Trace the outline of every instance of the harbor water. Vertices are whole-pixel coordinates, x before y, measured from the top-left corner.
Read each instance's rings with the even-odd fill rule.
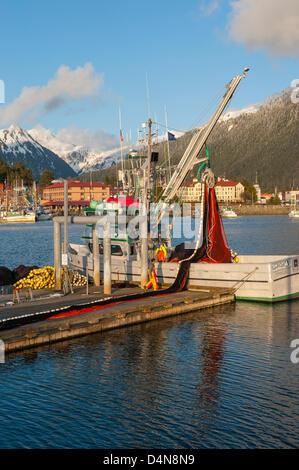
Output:
[[[299,416],[299,364],[291,360],[291,342],[299,336],[299,300],[271,305],[248,302],[239,302],[197,312],[103,333],[34,349],[8,356],[5,363],[0,365],[0,448],[108,448],[139,449],[244,448],[296,448],[299,444],[298,420]],[[253,217],[224,220],[225,231],[231,248],[241,254],[299,254],[299,222],[284,216]],[[19,265],[53,265],[53,230],[51,221],[23,226],[0,226],[1,245],[0,264],[12,269]],[[81,226],[69,226],[69,237],[71,242],[80,242]]]

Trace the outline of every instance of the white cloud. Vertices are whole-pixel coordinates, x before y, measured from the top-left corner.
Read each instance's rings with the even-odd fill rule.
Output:
[[[213,12],[219,8],[219,1],[217,0],[212,0],[208,2],[206,1],[202,1],[199,6],[200,15],[206,17],[210,16]]]
[[[58,131],[56,135],[57,139],[66,144],[73,144],[73,145],[86,147],[98,152],[109,150],[114,147],[119,145],[119,140],[113,135],[108,133],[103,130],[92,131],[88,129],[82,129],[75,126],[65,128]]]
[[[46,113],[58,108],[65,104],[85,97],[97,95],[100,87],[103,83],[103,77],[94,71],[92,64],[87,63],[82,67],[77,67],[74,71],[68,67],[63,65],[59,68],[54,77],[44,86],[24,87],[19,97],[18,97],[11,103],[4,107],[0,114],[0,121],[2,125],[14,124],[25,119],[36,119],[42,113]]]
[[[299,0],[239,0],[231,3],[232,9],[232,17],[229,27],[232,38],[255,50],[264,49],[273,55],[291,57],[299,57]]]

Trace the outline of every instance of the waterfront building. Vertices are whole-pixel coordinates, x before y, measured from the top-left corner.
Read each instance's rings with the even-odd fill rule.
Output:
[[[282,193],[282,199],[284,203],[297,204],[299,203],[299,190],[289,190],[291,191],[286,191]]]
[[[242,194],[244,191],[244,186],[240,182],[236,181],[230,181],[220,178],[215,185],[215,188],[217,199],[220,202],[228,203],[241,202],[242,200]],[[202,186],[201,182],[198,182],[197,178],[194,178],[192,182],[188,182],[184,188],[181,198],[182,202],[200,202],[202,194]]]
[[[111,189],[109,185],[105,185],[101,183],[95,183],[76,181],[68,181],[68,195],[69,207],[79,211],[83,206],[88,206],[92,200],[103,201],[110,197]],[[59,183],[55,183],[44,188],[43,189],[41,204],[54,209],[62,208],[64,201],[64,182]]]
[[[261,193],[261,203],[263,204],[267,204],[267,202],[275,195],[272,193]]]
[[[197,180],[197,178],[194,178],[192,182],[187,182],[184,188],[182,193],[181,200],[183,203],[186,202],[199,202],[201,201],[202,189],[202,183]]]
[[[244,191],[244,187],[240,182],[236,181],[225,181],[221,180],[223,181],[218,181],[215,186],[215,190],[217,199],[219,202],[230,203],[241,202],[242,200],[242,195]]]

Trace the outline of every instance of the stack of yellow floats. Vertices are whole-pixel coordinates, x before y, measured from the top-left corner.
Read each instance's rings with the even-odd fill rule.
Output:
[[[87,280],[86,276],[79,274],[81,273],[75,272],[71,277],[72,286],[75,287],[81,287],[86,286]]]
[[[51,266],[46,266],[42,268],[38,268],[31,270],[27,277],[21,279],[14,284],[15,289],[21,289],[30,287],[35,290],[42,289],[50,289],[55,287],[55,279],[54,268]],[[83,275],[76,272],[74,273],[69,269],[69,275],[71,282],[74,287],[80,287],[85,286],[87,282],[87,278]],[[63,275],[63,269],[60,274]]]
[[[48,288],[55,288],[55,283],[54,268],[50,266],[46,266],[44,267],[31,270],[27,277],[21,279],[14,284],[15,289],[19,289],[31,287],[33,290]]]

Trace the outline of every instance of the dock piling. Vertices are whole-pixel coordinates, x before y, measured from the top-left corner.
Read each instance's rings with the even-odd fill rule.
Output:
[[[54,220],[54,258],[55,280],[55,286],[56,290],[61,290],[61,237],[61,224],[58,222]]]
[[[94,277],[94,282],[95,286],[100,286],[100,262],[99,249],[98,226],[102,224],[104,231],[104,290],[106,294],[111,294],[111,251],[110,228],[110,222],[107,217],[89,216],[88,219],[84,216],[76,216],[72,217],[68,217],[67,222],[64,217],[56,217],[53,219],[54,225],[54,257],[55,279],[55,286],[57,290],[61,290],[61,224],[71,223],[78,224],[85,224],[90,223],[92,226],[93,252],[93,257],[94,261],[93,265]]]
[[[141,232],[141,288],[145,288],[146,285],[148,281],[148,247],[147,226],[147,219],[146,215],[141,216],[140,230]]]
[[[105,222],[104,227],[104,246],[103,250],[104,262],[104,294],[106,294],[110,295],[111,293],[111,246],[110,231],[110,227],[109,223]]]
[[[100,287],[100,266],[99,245],[98,232],[97,225],[93,223],[92,228],[93,248],[93,260],[94,280],[94,285],[98,287],[99,285]]]

